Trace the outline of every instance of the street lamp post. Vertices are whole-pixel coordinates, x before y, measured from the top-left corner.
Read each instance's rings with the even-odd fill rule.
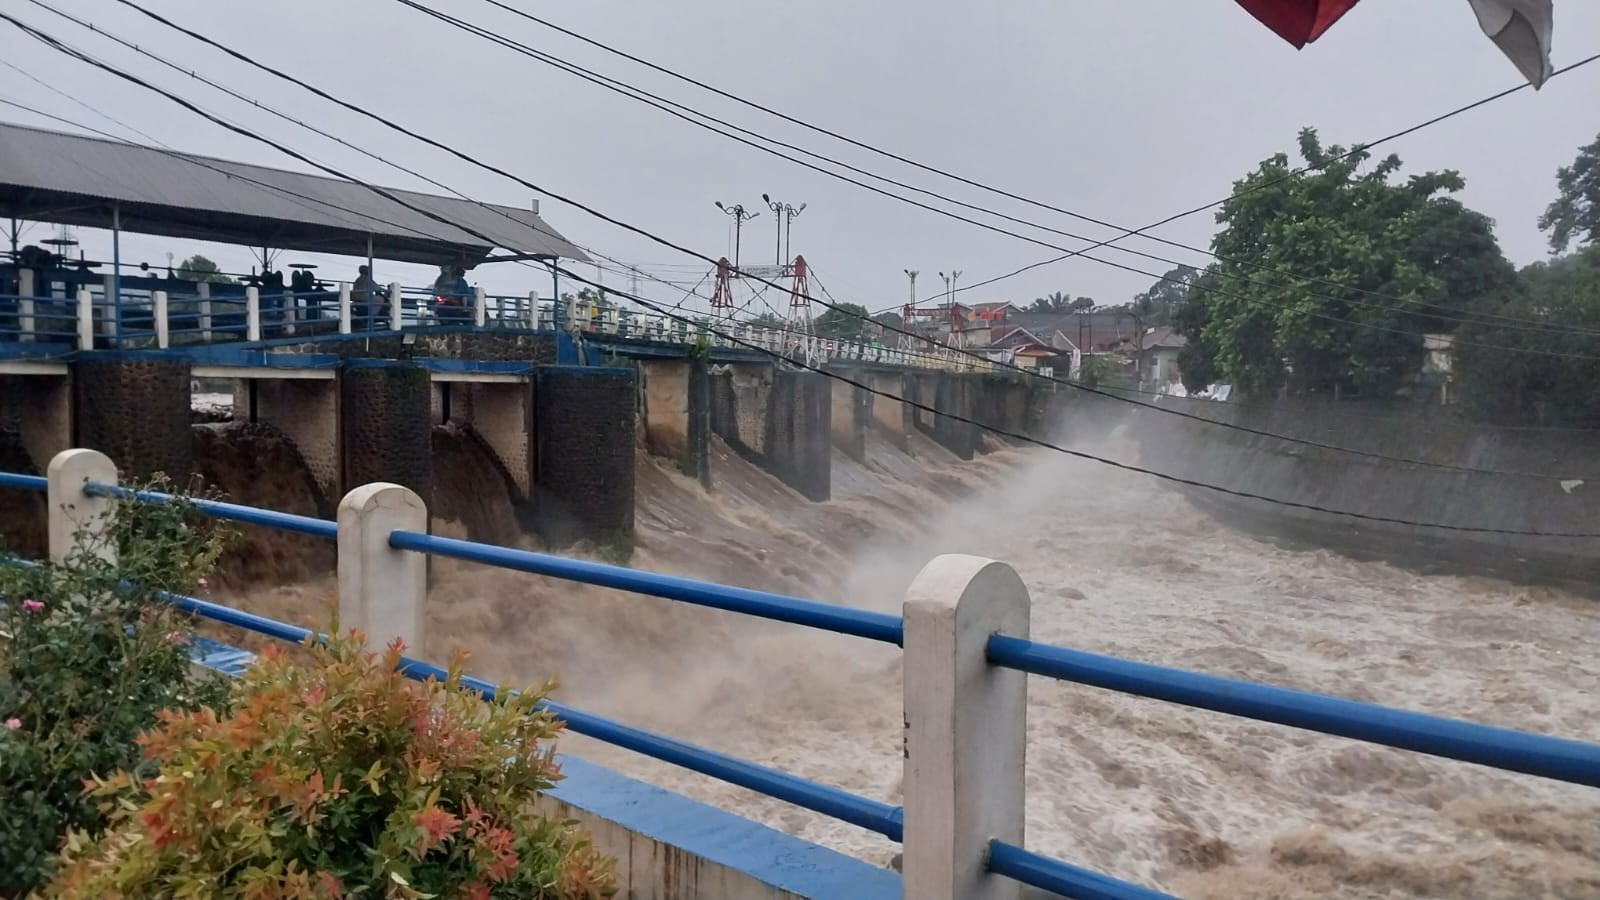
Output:
[[[759,213],[746,211],[742,204],[737,204],[731,207],[726,206],[720,201],[714,201],[716,207],[734,219],[736,228],[734,274],[737,278],[741,273],[739,267],[740,249],[743,223],[758,217]]]
[[[782,266],[792,250],[790,235],[793,220],[801,214],[808,204],[802,203],[796,207],[781,201],[776,201],[764,192],[762,198],[774,213],[778,240],[775,250],[777,264]]]

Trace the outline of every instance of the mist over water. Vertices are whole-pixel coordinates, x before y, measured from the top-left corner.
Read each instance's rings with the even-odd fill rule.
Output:
[[[663,461],[641,454],[638,471],[638,545],[632,566],[895,612],[913,575],[938,552],[975,553],[1011,562],[1032,592],[1034,638],[1077,648],[1590,741],[1600,740],[1600,604],[1561,592],[1478,578],[1424,575],[1323,550],[1289,549],[1223,528],[1152,479],[1067,457],[1003,447],[966,464],[918,436],[913,460],[873,434],[865,466],[834,456],[834,501],[812,505],[718,444],[711,495]],[[1036,678],[1029,683],[1028,848],[1193,898],[1600,897],[1600,798],[1589,790]],[[471,649],[475,674],[523,685],[558,676],[562,701],[874,798],[900,803],[901,680],[898,649],[690,606],[436,559],[427,657]],[[899,847],[851,826],[569,734],[565,750],[880,864]],[[458,435],[436,433],[436,451],[462,469],[439,481],[437,533],[504,536],[511,512],[471,500],[494,484],[479,453]],[[332,577],[295,572],[298,582],[224,597],[248,608],[311,624],[324,624]],[[1084,449],[1132,461],[1138,450],[1113,438]]]

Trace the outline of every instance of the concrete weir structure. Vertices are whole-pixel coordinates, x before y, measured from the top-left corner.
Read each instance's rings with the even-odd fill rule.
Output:
[[[57,452],[81,443],[100,447],[127,477],[143,479],[161,472],[180,482],[194,470],[190,385],[197,378],[234,380],[235,419],[271,426],[293,442],[314,482],[324,514],[350,486],[376,482],[395,483],[429,498],[434,479],[431,426],[451,421],[472,429],[493,454],[505,476],[508,495],[552,547],[589,539],[612,545],[632,543],[636,376],[633,370],[493,363],[473,367],[450,359],[404,360],[300,355],[259,365],[220,365],[139,352],[93,352],[62,363],[41,364],[0,375],[0,425],[14,433],[30,467],[36,471]]]

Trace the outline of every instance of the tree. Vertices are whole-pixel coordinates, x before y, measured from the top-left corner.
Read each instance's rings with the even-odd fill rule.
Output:
[[[1471,310],[1478,318],[1459,329],[1452,362],[1460,405],[1473,417],[1502,425],[1600,428],[1600,313],[1600,243],[1568,256],[1524,268],[1519,284],[1496,295],[1478,299]],[[1491,321],[1489,315],[1508,318]]]
[[[864,339],[866,327],[869,320],[869,312],[865,307],[851,303],[837,303],[834,308],[828,309],[814,320],[814,331],[820,337],[842,341],[859,341]]]
[[[1423,333],[1451,331],[1465,307],[1514,283],[1515,273],[1493,237],[1491,220],[1448,196],[1464,187],[1457,171],[1427,172],[1402,182],[1392,179],[1402,162],[1392,155],[1369,167],[1370,153],[1321,144],[1314,129],[1299,134],[1299,151],[1307,166],[1292,166],[1286,153],[1275,154],[1235,184],[1233,194],[1216,216],[1223,227],[1211,244],[1219,260],[1191,285],[1176,320],[1193,347],[1183,364],[1187,381],[1207,376],[1231,383],[1244,394],[1268,393],[1283,387],[1298,393],[1341,392],[1386,397],[1419,373],[1424,353]]]
[[[1557,175],[1559,195],[1547,208],[1538,223],[1540,229],[1549,232],[1550,245],[1553,253],[1563,253],[1575,238],[1580,245],[1600,243],[1600,135],[1595,141],[1581,149],[1572,166],[1559,168]]]
[[[1167,272],[1146,291],[1135,296],[1129,311],[1147,327],[1172,325],[1174,312],[1186,302],[1193,282],[1199,275],[1198,269],[1185,265],[1180,265]]]
[[[872,321],[888,329],[899,329],[904,327],[903,319],[900,314],[893,312],[884,312],[876,315],[872,316]]]
[[[223,273],[215,262],[203,255],[195,254],[181,261],[174,274],[182,280],[223,284],[232,284],[237,283],[235,279]]]
[[[1040,313],[1065,312],[1071,304],[1071,296],[1058,291],[1051,294],[1035,299],[1029,307],[1027,311]]]
[[[1040,313],[1065,313],[1095,307],[1095,301],[1088,297],[1079,297],[1075,299],[1067,293],[1057,291],[1043,297],[1037,298],[1025,310],[1029,312]]]

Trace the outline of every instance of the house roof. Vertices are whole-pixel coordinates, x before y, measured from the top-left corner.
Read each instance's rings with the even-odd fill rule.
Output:
[[[356,182],[193,155],[169,150],[0,122],[0,215],[84,227],[111,228],[114,222],[131,232],[366,257],[370,238],[373,256],[389,260],[437,264],[477,265],[498,248],[519,257],[588,260],[584,253],[541,219],[532,208],[522,209],[396,189],[383,189],[405,203],[397,203]],[[453,224],[441,222],[407,207],[406,203],[428,211]]]
[[[1139,343],[1144,350],[1163,349],[1180,349],[1187,345],[1187,338],[1168,326],[1157,326],[1149,331]]]

